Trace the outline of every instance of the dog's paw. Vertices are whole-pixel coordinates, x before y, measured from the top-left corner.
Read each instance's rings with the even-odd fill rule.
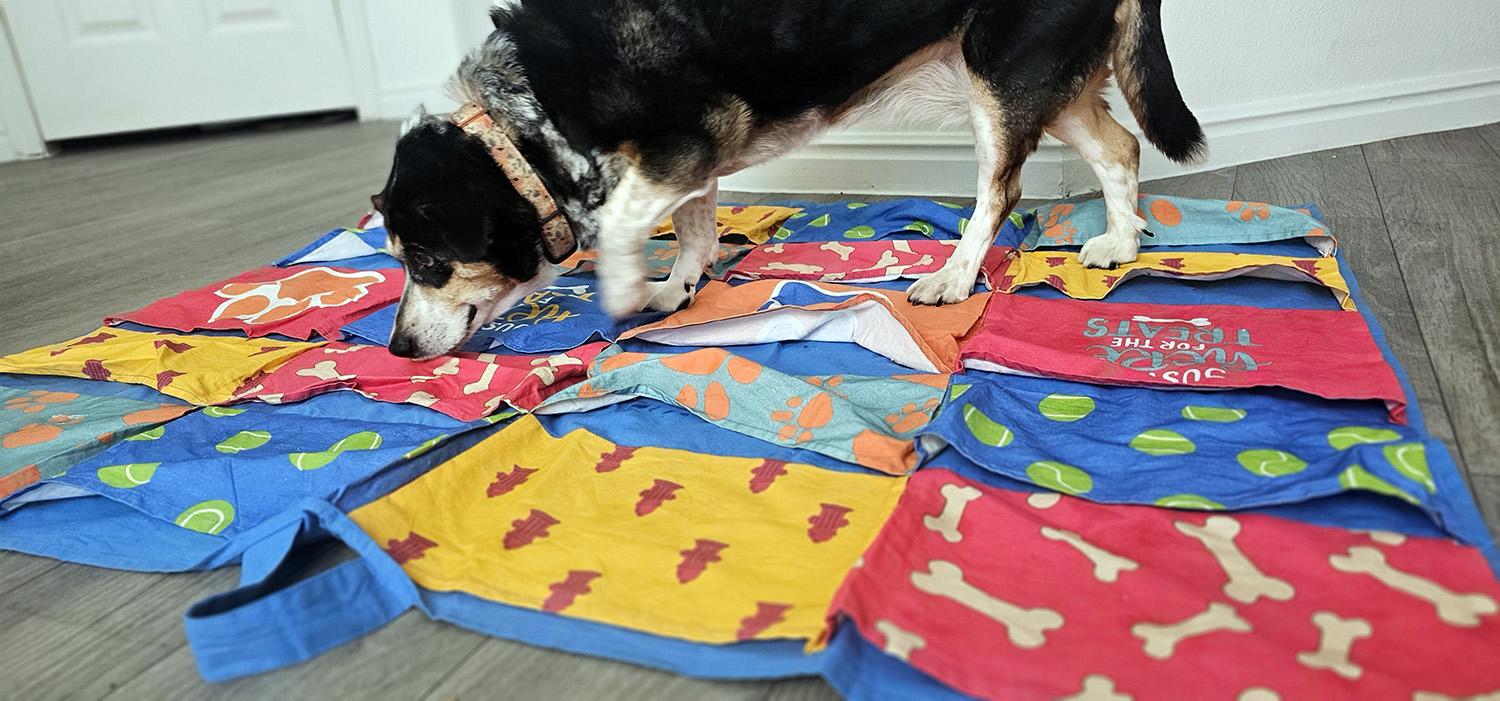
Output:
[[[1084,244],[1079,255],[1079,260],[1084,266],[1094,268],[1113,268],[1119,264],[1132,262],[1136,260],[1139,247],[1139,235],[1133,232],[1127,235],[1108,234],[1091,239]]]
[[[668,280],[646,283],[646,300],[644,311],[674,312],[685,308],[692,302],[694,289],[691,285]]]
[[[633,285],[610,284],[605,278],[600,278],[600,304],[603,310],[613,318],[620,319],[633,315],[641,311],[646,297],[646,285],[638,283]]]
[[[961,302],[969,297],[974,287],[976,276],[951,267],[944,267],[938,271],[925,276],[910,286],[907,292],[909,301],[915,304],[928,305],[941,305]]]

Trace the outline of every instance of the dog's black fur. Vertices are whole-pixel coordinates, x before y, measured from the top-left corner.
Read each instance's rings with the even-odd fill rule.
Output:
[[[1175,161],[1191,158],[1203,148],[1202,132],[1178,93],[1160,29],[1160,0],[518,0],[491,12],[496,32],[460,69],[456,80],[464,96],[483,105],[513,130],[512,137],[562,207],[585,248],[604,235],[598,213],[629,167],[652,181],[687,188],[733,168],[755,140],[810,113],[834,124],[869,97],[867,90],[912,55],[945,41],[956,41],[969,72],[999,103],[1000,178],[1011,180],[1051,120],[1096,83],[1111,56],[1131,63],[1114,71],[1149,139]],[[536,210],[519,196],[478,140],[444,120],[421,118],[399,141],[391,175],[377,202],[415,285],[444,289],[457,263],[488,266],[513,282],[534,281],[544,268]],[[393,343],[403,354],[424,355],[448,350]],[[997,197],[1013,205],[1019,186],[1007,183]],[[1121,27],[1121,5],[1132,7],[1133,31]],[[398,334],[421,319],[398,321]],[[470,300],[453,300],[453,306],[483,304]]]

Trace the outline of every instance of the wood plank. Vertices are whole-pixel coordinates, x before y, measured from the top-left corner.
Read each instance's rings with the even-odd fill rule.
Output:
[[[1493,430],[1500,418],[1500,314],[1500,258],[1485,253],[1494,248],[1494,224],[1500,217],[1500,164],[1442,163],[1405,158],[1382,160],[1372,157],[1370,164],[1392,240],[1450,414],[1461,454],[1471,475],[1500,475],[1500,432]],[[1421,137],[1408,138],[1402,155],[1425,150]],[[1431,151],[1452,142],[1435,134]]]
[[[615,698],[649,698],[655,701],[714,699],[741,700],[761,699],[770,691],[767,682],[730,682],[698,680],[619,662],[578,656],[533,647],[505,640],[491,638],[423,698],[429,701],[495,697],[497,689],[504,689],[505,697],[540,701]]]
[[[1497,155],[1500,155],[1500,123],[1492,124],[1476,127],[1475,130],[1488,144]]]
[[[1237,174],[1237,166],[1221,169],[1147,181],[1140,185],[1140,193],[1204,199],[1230,199],[1234,190],[1234,185]]]
[[[840,697],[836,691],[825,681],[820,677],[783,680],[773,682],[770,690],[764,701],[837,701]]]
[[[1320,205],[1353,270],[1365,296],[1385,332],[1395,355],[1409,374],[1432,434],[1452,442],[1454,435],[1448,412],[1383,218],[1379,200],[1360,147],[1351,147],[1249,164],[1240,166],[1233,198],[1289,205],[1313,202]]]
[[[1484,474],[1471,477],[1471,486],[1482,513],[1489,525],[1491,534],[1500,540],[1500,476]]]
[[[1493,163],[1495,155],[1480,132],[1471,128],[1399,138],[1368,144],[1363,147],[1370,162],[1403,163],[1473,164]]]
[[[60,565],[58,561],[12,552],[0,551],[0,601],[3,601],[4,595],[12,589],[46,573]]]

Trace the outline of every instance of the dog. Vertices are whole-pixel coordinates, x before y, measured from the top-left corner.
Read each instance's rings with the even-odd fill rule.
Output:
[[[942,268],[909,287],[912,302],[935,305],[960,302],[970,294],[986,250],[1020,196],[1020,169],[1045,132],[1074,148],[1098,176],[1107,208],[1107,233],[1086,242],[1079,256],[1088,266],[1107,267],[1135,260],[1144,223],[1137,213],[1139,143],[1111,117],[1101,93],[1113,76],[1149,141],[1174,162],[1192,161],[1204,151],[1204,135],[1176,85],[1161,29],[1160,0],[508,0],[491,9],[494,31],[460,66],[449,87],[465,107],[451,117],[416,113],[403,125],[387,183],[371,202],[385,216],[391,250],[408,273],[389,347],[396,356],[425,359],[452,351],[497,314],[550,282],[552,266],[577,247],[597,248],[600,303],[615,317],[647,309],[673,312],[690,303],[704,269],[714,257],[717,178],[786,154],[825,130],[879,112],[971,122],[979,161],[977,208],[953,255]],[[659,222],[672,215],[681,251],[667,280],[647,283],[643,248]]]

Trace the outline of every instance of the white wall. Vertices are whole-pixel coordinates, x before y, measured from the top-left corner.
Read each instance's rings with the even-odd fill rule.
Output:
[[[1370,0],[1262,0],[1258,2],[1164,0],[1164,28],[1179,83],[1188,103],[1203,123],[1209,137],[1210,159],[1197,170],[1388,138],[1500,121],[1500,3],[1493,0],[1438,0],[1422,3]],[[770,191],[902,192],[972,196],[976,185],[968,132],[867,125],[829,136],[798,155],[725,180],[724,188]],[[1028,196],[1050,196],[1097,188],[1089,171],[1060,144],[1048,143],[1029,161],[1024,182]],[[1189,172],[1148,149],[1142,173],[1146,179]],[[1133,130],[1134,122],[1116,99],[1116,113]]]

